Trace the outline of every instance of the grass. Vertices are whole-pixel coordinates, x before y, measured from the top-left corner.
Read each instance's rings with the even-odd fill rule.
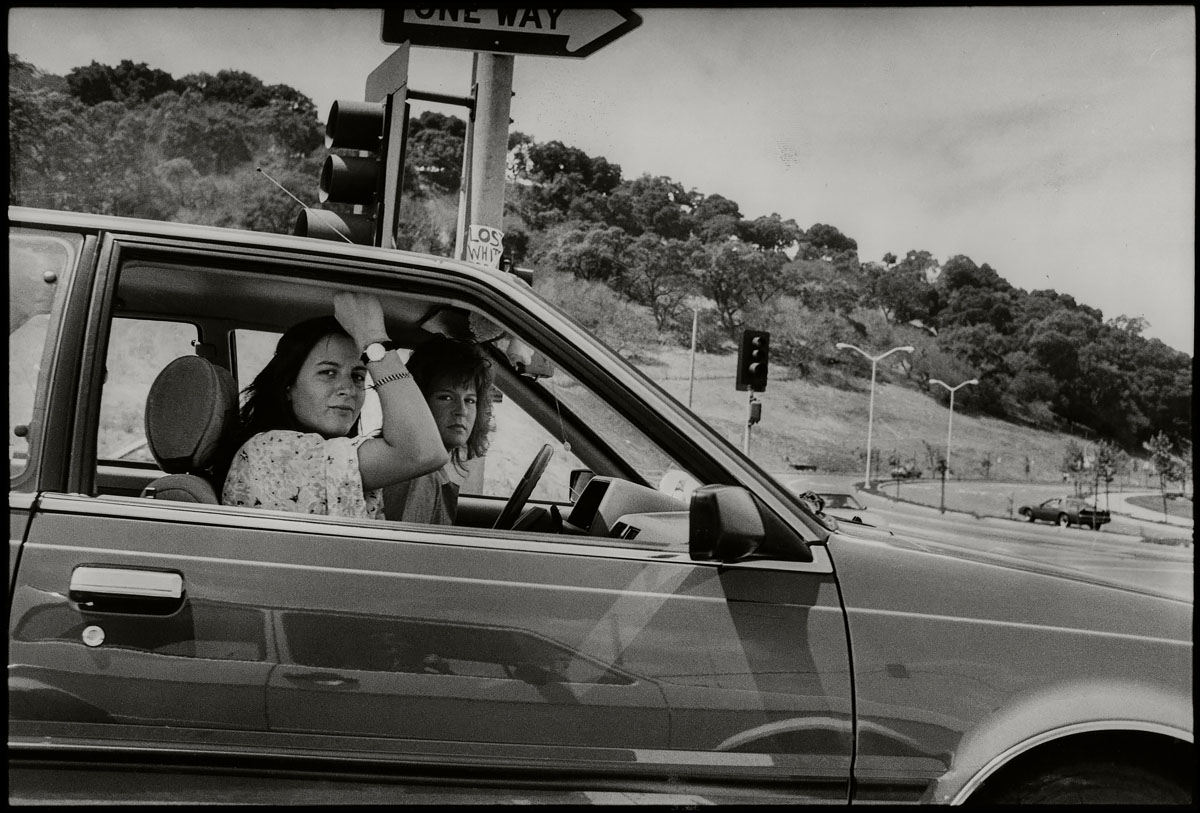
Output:
[[[852,474],[864,472],[870,398],[869,381],[854,381],[852,390],[814,384],[793,376],[789,370],[773,364],[767,390],[757,395],[762,404],[762,422],[751,429],[750,456],[771,472],[789,472],[798,464],[813,466],[820,473]],[[955,405],[950,464],[956,477],[1036,484],[1056,484],[1056,493],[1073,492],[1073,483],[1063,484],[1060,466],[1070,435],[1012,424],[989,416],[969,414]],[[887,461],[894,452],[905,462],[915,461],[927,480],[933,476],[928,453],[944,454],[950,415],[948,409],[910,385],[893,382],[882,368],[876,385],[872,442],[874,473],[891,471]],[[696,355],[692,409],[739,448],[743,446],[748,394],[734,390],[736,355]],[[686,348],[661,347],[639,365],[682,403],[688,402],[690,354]]]

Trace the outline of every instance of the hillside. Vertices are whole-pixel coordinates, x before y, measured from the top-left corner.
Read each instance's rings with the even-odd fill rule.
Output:
[[[763,405],[762,420],[751,432],[750,456],[770,472],[788,472],[794,464],[816,465],[818,473],[863,474],[869,400],[869,380],[852,390],[812,384],[773,364],[767,390],[757,396]],[[972,479],[985,477],[981,464],[987,455],[991,461],[989,477],[999,480],[1061,481],[1060,463],[1070,435],[1033,429],[963,412],[957,404],[953,418],[951,464],[956,476]],[[878,451],[886,475],[888,457],[894,452],[910,464],[914,459],[926,478],[932,477],[925,443],[937,454],[944,452],[949,412],[928,396],[897,383],[877,383],[872,447]],[[692,409],[740,449],[743,441],[747,394],[734,390],[735,354],[715,355],[697,353]],[[690,352],[685,348],[662,347],[645,354],[650,360],[639,365],[681,402],[687,404]],[[1030,473],[1025,472],[1025,457],[1029,457]],[[1142,482],[1140,471],[1135,481]]]
[[[1056,479],[1067,441],[1053,432],[1067,427],[1106,440],[1105,455],[1156,448],[1159,464],[1174,482],[1191,469],[1192,358],[1144,335],[1145,318],[1109,315],[1052,289],[1017,289],[996,269],[960,254],[941,260],[918,248],[873,259],[858,256],[857,241],[827,222],[805,227],[779,213],[754,217],[718,192],[701,192],[665,176],[623,177],[620,166],[563,143],[510,132],[503,224],[505,253],[515,266],[534,269],[537,290],[623,355],[652,361],[685,398],[686,371],[672,351],[658,358],[652,348],[686,346],[697,307],[700,349],[720,353],[748,327],[770,332],[773,375],[757,440],[779,458],[768,467],[804,464],[834,471],[857,471],[864,448],[869,362],[834,351],[836,341],[870,349],[909,345],[901,387],[880,386],[876,443],[881,470],[890,471],[893,459],[930,472],[943,444],[944,392],[929,387],[933,381],[979,381],[956,395],[962,424],[952,461],[960,473]],[[78,66],[63,77],[48,74],[10,54],[10,203],[285,233],[296,223],[297,203],[278,186],[311,195],[325,157],[323,125],[311,100],[295,89],[232,70],[175,77],[144,63]],[[427,110],[409,121],[398,246],[448,257],[454,251],[466,122]],[[746,402],[729,387],[733,360],[720,356],[699,365],[725,384],[698,396],[697,409],[740,445]],[[1008,437],[1006,422],[1045,429]],[[787,384],[786,367],[803,372],[802,380]]]

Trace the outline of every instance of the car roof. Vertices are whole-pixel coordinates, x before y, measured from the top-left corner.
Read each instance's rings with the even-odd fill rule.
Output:
[[[280,277],[267,289],[260,275],[216,272],[208,262],[197,263],[193,270],[186,259],[169,264],[183,273],[164,273],[164,262],[155,259],[131,257],[122,268],[121,297],[116,304],[116,315],[167,319],[195,315],[195,302],[204,302],[209,311],[242,326],[278,332],[302,318],[329,313],[329,289],[306,279]],[[486,266],[426,254],[305,237],[199,225],[21,207],[9,207],[10,226],[47,226],[98,234],[107,232],[125,236],[158,238],[163,245],[172,238],[221,247],[283,250],[285,259],[311,263],[368,260],[396,267],[410,265],[456,277],[529,288],[515,276]],[[466,318],[435,302],[417,297],[389,297],[383,302],[390,327],[422,325],[444,312],[448,318]]]
[[[466,272],[504,275],[496,269],[470,262],[404,250],[354,244],[339,241],[223,227],[15,206],[10,206],[8,210],[10,225],[41,224],[70,227],[93,232],[106,231],[172,237],[265,247],[309,250],[325,255],[343,255],[349,257],[413,261],[425,265],[433,264]]]

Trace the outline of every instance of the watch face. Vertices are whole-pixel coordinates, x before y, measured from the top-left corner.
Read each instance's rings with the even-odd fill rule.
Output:
[[[386,349],[382,343],[373,343],[367,346],[364,355],[371,362],[377,362],[383,359],[386,353]]]

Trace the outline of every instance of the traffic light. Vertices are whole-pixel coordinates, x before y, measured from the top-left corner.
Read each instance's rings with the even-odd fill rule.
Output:
[[[326,147],[331,150],[357,151],[347,155],[331,152],[326,158],[319,178],[319,199],[321,203],[344,203],[362,207],[362,214],[342,215],[328,209],[304,208],[298,217],[293,230],[298,235],[370,245],[381,245],[384,202],[387,189],[385,168],[389,141],[387,129],[389,120],[387,103],[336,100],[331,107],[326,124]]]
[[[765,390],[768,377],[769,331],[743,330],[739,350],[736,383],[736,390],[741,391],[749,390],[760,392]]]

